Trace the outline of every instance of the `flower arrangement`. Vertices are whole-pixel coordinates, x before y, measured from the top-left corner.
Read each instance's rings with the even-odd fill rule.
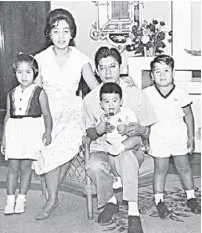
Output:
[[[132,32],[130,36],[131,44],[130,42],[127,46],[126,44],[126,50],[129,51],[134,51],[136,55],[137,54],[141,54],[146,56],[145,52],[153,50],[154,54],[159,54],[163,53],[163,48],[167,47],[166,46],[165,42],[164,42],[166,38],[166,33],[167,32],[163,31],[162,27],[165,26],[165,22],[161,21],[153,20],[151,24],[145,20],[141,26],[139,27],[136,23],[132,28]],[[168,42],[171,42],[172,32],[171,30],[168,34],[171,38],[168,38]]]

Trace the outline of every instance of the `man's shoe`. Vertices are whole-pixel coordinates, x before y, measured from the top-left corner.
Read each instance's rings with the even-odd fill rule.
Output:
[[[168,216],[170,213],[170,212],[167,208],[166,204],[160,200],[160,201],[157,205],[156,207],[159,215],[161,217],[159,218],[164,218]]]
[[[196,213],[201,213],[201,208],[198,203],[196,198],[192,198],[188,200],[187,201],[187,205],[191,210],[191,212]]]
[[[106,204],[103,211],[99,214],[98,219],[98,223],[105,224],[110,224],[112,221],[113,215],[117,213],[119,210],[119,205],[117,201],[117,204],[109,203]]]
[[[140,216],[128,216],[128,233],[143,233],[143,231],[141,221]]]

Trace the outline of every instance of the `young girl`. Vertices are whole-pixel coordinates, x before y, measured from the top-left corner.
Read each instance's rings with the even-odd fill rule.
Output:
[[[151,75],[154,82],[154,85],[144,89],[144,91],[152,104],[157,116],[157,122],[151,126],[151,133],[149,139],[150,143],[151,153],[154,158],[154,163],[155,167],[154,172],[154,179],[153,184],[155,201],[159,215],[162,218],[166,217],[169,213],[163,198],[164,187],[169,165],[169,157],[172,156],[176,167],[182,180],[187,196],[187,205],[191,210],[193,212],[199,212],[200,208],[197,202],[194,191],[194,183],[192,173],[189,162],[188,153],[193,153],[195,144],[194,137],[194,119],[191,107],[192,102],[187,94],[182,90],[176,86],[175,86],[173,78],[174,74],[174,59],[167,55],[158,55],[151,63]]]
[[[35,59],[30,55],[20,53],[15,59],[13,65],[14,74],[19,82],[19,85],[9,92],[7,96],[7,109],[4,121],[3,139],[2,142],[1,150],[8,162],[7,187],[7,202],[5,207],[4,214],[22,213],[25,211],[26,195],[28,191],[31,179],[32,172],[31,167],[33,161],[38,159],[39,155],[39,151],[43,142],[46,146],[51,143],[52,119],[46,94],[42,88],[33,83],[38,74],[38,65]],[[20,173],[20,178],[19,193],[15,201],[15,194],[17,186],[19,171]],[[44,119],[45,132],[44,133],[43,120]]]

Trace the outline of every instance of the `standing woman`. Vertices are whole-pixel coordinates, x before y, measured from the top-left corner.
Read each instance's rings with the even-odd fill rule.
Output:
[[[75,95],[76,93],[81,76],[81,74],[91,90],[99,84],[96,79],[90,64],[90,59],[85,55],[79,51],[76,47],[70,46],[70,42],[76,37],[76,25],[71,13],[63,9],[55,9],[49,13],[46,23],[45,34],[48,44],[47,48],[35,56],[40,68],[39,75],[36,81],[37,84],[43,87],[47,94],[53,119],[52,144],[42,149],[40,159],[32,164],[36,174],[41,175],[44,181],[42,191],[46,191],[46,203],[42,210],[36,217],[37,220],[42,220],[47,218],[58,205],[58,193],[59,187],[66,173],[69,163],[68,163],[76,154],[82,142],[82,137],[84,132],[82,128],[82,110],[81,112],[82,101],[81,97]]]

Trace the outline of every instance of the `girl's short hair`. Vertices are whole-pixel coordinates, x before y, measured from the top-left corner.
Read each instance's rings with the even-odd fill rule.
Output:
[[[16,71],[19,64],[23,62],[27,62],[31,67],[33,71],[34,75],[34,80],[35,80],[39,73],[39,69],[38,64],[35,58],[31,55],[26,54],[22,53],[19,53],[16,57],[13,62],[13,69],[14,75],[16,75]]]
[[[118,62],[119,66],[122,64],[122,58],[119,52],[116,48],[108,48],[107,46],[103,46],[99,48],[95,55],[95,65],[97,70],[99,63],[102,58],[112,57]]]
[[[120,99],[122,99],[122,90],[120,86],[116,83],[110,82],[106,83],[104,83],[101,88],[100,91],[100,101],[102,101],[102,94],[110,94],[112,93],[119,94]]]
[[[51,11],[47,17],[46,22],[46,26],[44,31],[45,37],[46,35],[47,42],[49,45],[53,43],[52,42],[50,36],[51,29],[53,29],[58,21],[65,20],[68,24],[70,28],[72,40],[74,39],[76,35],[77,29],[74,18],[73,18],[72,14],[68,11],[64,9],[60,8],[59,8]]]
[[[150,64],[151,72],[154,68],[154,64],[157,63],[162,63],[162,62],[171,67],[173,71],[174,67],[174,60],[171,56],[163,54],[161,55],[159,55],[155,57],[153,61],[152,60]]]

